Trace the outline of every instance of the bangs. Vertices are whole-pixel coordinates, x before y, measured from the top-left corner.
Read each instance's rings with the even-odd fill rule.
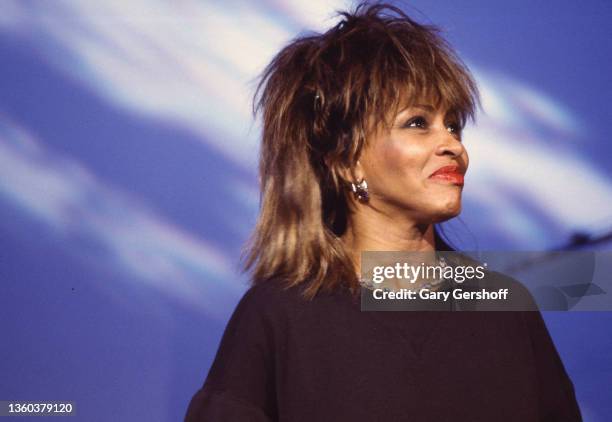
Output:
[[[474,121],[477,107],[480,100],[477,86],[466,66],[441,37],[435,36],[439,29],[428,25],[428,31],[415,32],[408,26],[397,26],[380,33],[380,39],[370,38],[370,42],[376,42],[381,46],[377,50],[377,54],[371,59],[369,72],[371,76],[369,90],[372,116],[377,123],[373,130],[382,123],[388,129],[396,115],[403,109],[418,104],[427,104],[445,110],[447,114],[454,116],[461,128],[465,126],[468,120]]]

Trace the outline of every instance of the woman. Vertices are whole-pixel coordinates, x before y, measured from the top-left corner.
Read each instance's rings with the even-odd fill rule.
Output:
[[[185,418],[189,421],[581,421],[572,386],[539,312],[361,312],[359,304],[361,251],[422,251],[451,250],[434,226],[460,214],[463,177],[468,167],[468,156],[460,136],[467,119],[473,119],[479,95],[472,76],[433,27],[418,24],[394,6],[360,4],[352,13],[342,12],[342,21],[327,32],[298,38],[283,49],[266,68],[256,95],[256,109],[264,113],[260,168],[261,212],[248,252],[246,268],[253,270],[253,284],[235,309],[203,387],[194,395]]]

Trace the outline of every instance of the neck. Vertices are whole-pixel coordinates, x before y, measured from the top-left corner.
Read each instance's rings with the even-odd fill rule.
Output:
[[[404,215],[390,215],[379,212],[370,207],[362,207],[362,209],[352,215],[351,220],[342,239],[351,252],[358,275],[361,271],[361,251],[435,251],[435,244],[434,227],[432,223],[419,223]]]

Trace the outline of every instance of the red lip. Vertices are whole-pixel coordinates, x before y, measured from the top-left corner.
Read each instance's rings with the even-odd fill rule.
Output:
[[[449,165],[440,168],[430,175],[430,178],[438,180],[447,181],[455,184],[464,185],[464,172],[456,165]]]

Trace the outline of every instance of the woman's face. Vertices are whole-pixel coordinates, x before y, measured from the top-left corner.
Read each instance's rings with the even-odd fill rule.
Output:
[[[459,214],[461,210],[461,197],[463,186],[463,176],[467,170],[469,160],[467,152],[461,141],[461,137],[459,121],[452,115],[445,115],[445,110],[437,109],[428,104],[420,104],[401,110],[395,118],[390,131],[381,130],[368,139],[368,144],[360,158],[361,174],[367,180],[371,205],[389,213],[400,212],[420,223],[435,223],[449,219]],[[455,166],[452,170],[434,176],[436,171],[447,166]]]

